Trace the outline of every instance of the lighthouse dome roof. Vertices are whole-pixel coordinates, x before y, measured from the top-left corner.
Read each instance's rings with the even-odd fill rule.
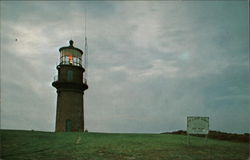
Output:
[[[73,40],[70,40],[69,42],[69,46],[61,47],[59,50],[60,53],[62,50],[69,49],[77,50],[78,51],[82,54],[83,54],[83,51],[80,49],[73,46],[73,42],[74,44]]]

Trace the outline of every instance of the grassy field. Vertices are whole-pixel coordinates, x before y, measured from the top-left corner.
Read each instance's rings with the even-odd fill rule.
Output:
[[[249,144],[247,143],[234,142],[208,139],[207,144],[204,138],[198,137],[191,137],[191,144],[187,146],[187,139],[185,135],[157,134],[116,134],[94,133],[54,133],[30,131],[19,131],[1,130],[1,157],[5,160],[33,160],[37,159],[42,160],[138,160],[215,160],[246,160],[249,156]]]

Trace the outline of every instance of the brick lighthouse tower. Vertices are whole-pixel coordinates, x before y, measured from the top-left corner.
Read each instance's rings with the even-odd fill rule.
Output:
[[[57,67],[58,72],[58,76],[54,80],[52,84],[57,90],[57,99],[56,122],[56,132],[60,132],[80,131],[84,131],[84,102],[83,98],[84,92],[88,87],[86,80],[83,76],[85,69],[82,65],[82,59],[83,51],[73,46],[73,42],[71,39],[69,42],[69,46],[63,47],[59,49],[60,55],[60,63]]]

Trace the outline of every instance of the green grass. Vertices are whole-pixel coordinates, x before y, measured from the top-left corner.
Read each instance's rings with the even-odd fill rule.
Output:
[[[207,144],[204,138],[198,137],[191,137],[191,144],[187,145],[187,140],[185,135],[157,134],[116,134],[94,133],[56,133],[42,132],[1,130],[1,155],[2,159],[11,160],[72,160],[132,160],[136,159],[141,160],[246,160],[249,156],[249,144],[247,143],[234,142],[208,139]]]

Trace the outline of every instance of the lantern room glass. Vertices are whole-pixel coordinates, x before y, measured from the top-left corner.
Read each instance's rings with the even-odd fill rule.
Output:
[[[61,50],[60,55],[60,64],[68,65],[81,66],[82,62],[82,56],[80,51],[73,49],[68,48],[66,49]]]

